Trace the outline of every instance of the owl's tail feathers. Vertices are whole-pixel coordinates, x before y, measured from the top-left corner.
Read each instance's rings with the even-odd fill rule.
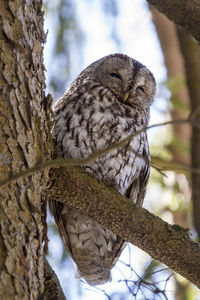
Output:
[[[111,236],[106,239],[112,238],[112,250],[108,250],[108,244],[107,247],[103,243],[99,243],[101,242],[100,236],[93,240],[92,244],[88,245],[88,248],[82,248],[77,247],[77,244],[73,245],[71,243],[71,250],[72,256],[77,265],[78,271],[78,276],[84,278],[91,286],[103,284],[107,282],[112,280],[111,275],[111,269],[113,268],[126,244],[122,239],[112,233],[107,229],[96,223],[96,227],[101,231],[106,231],[108,235],[110,233]]]
[[[77,249],[73,249],[73,254],[76,259],[77,268],[78,273],[76,277],[82,278],[88,282],[91,286],[103,284],[109,281],[111,281],[111,277],[110,270],[111,272],[110,260],[109,262],[105,261],[105,257],[98,256],[97,253],[94,253],[88,249],[80,249],[75,248]]]
[[[80,278],[84,278],[87,282],[89,284],[92,286],[94,286],[104,284],[112,280],[110,269],[101,268],[100,270],[99,266],[91,265],[93,266],[88,266],[88,272],[85,270],[81,272],[79,268],[78,270],[78,274],[76,277]]]

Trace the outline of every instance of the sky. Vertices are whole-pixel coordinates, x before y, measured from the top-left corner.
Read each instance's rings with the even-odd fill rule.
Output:
[[[126,54],[139,61],[148,67],[154,75],[158,86],[156,98],[151,110],[151,117],[150,124],[153,124],[164,121],[163,116],[160,112],[167,112],[167,105],[166,96],[164,99],[163,94],[168,95],[167,92],[162,90],[162,84],[167,78],[166,70],[164,66],[163,57],[157,37],[146,2],[142,0],[117,0],[119,7],[119,14],[114,21],[112,17],[106,18],[101,9],[101,0],[75,0],[76,11],[80,26],[84,32],[85,38],[81,56],[81,60],[77,60],[72,68],[71,81],[79,74],[81,70],[96,60],[106,55],[118,52]],[[50,261],[54,268],[68,297],[68,300],[89,299],[102,300],[107,299],[102,292],[96,290],[92,292],[93,289],[88,286],[83,289],[79,282],[74,283],[73,276],[69,273],[65,269],[76,268],[71,260],[67,260],[62,267],[59,262],[59,258],[62,254],[62,248],[60,242],[60,238],[57,236],[50,239],[49,247],[52,255]],[[44,51],[44,55],[47,72],[47,83],[48,81],[48,72],[51,68],[52,59],[51,52],[55,33],[53,20],[50,18],[45,20],[45,28],[49,31]],[[145,263],[148,264],[150,257],[136,247],[131,246],[134,259],[132,265],[139,274],[142,274]],[[108,284],[105,288],[109,291],[123,290],[122,286],[118,284]],[[116,27],[120,43],[115,42],[111,37],[113,28],[113,23]],[[124,262],[130,256],[128,247],[123,253],[121,258]],[[147,132],[151,141],[155,138],[154,130]],[[127,268],[119,264],[121,269],[125,274],[128,272]],[[117,280],[119,271],[115,270],[113,278]],[[147,207],[150,200],[150,196],[147,196]],[[169,299],[173,299],[169,293]],[[50,231],[50,237],[53,235]],[[49,88],[47,85],[47,93]],[[159,195],[159,191],[155,192]]]

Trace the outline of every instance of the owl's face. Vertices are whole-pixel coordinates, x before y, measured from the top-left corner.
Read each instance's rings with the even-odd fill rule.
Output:
[[[133,106],[138,105],[143,108],[149,108],[153,100],[155,94],[156,86],[155,80],[151,72],[143,65],[137,61],[125,55],[121,54],[114,54],[105,57],[94,63],[88,67],[88,76],[90,76],[105,87],[107,88],[115,95],[117,99],[125,105]]]

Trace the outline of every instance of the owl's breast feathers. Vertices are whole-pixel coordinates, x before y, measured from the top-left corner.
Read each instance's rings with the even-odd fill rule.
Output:
[[[90,93],[81,94],[74,99],[74,96],[68,98],[66,94],[55,112],[55,124],[54,133],[56,137],[56,142],[61,153],[65,157],[75,159],[85,158],[96,151],[101,149],[105,149],[111,145],[121,141],[133,135],[131,142],[128,142],[124,148],[117,148],[101,156],[93,162],[81,166],[98,179],[103,181],[110,186],[114,186],[121,194],[125,194],[130,185],[135,181],[139,185],[134,187],[140,192],[142,184],[137,181],[141,174],[150,165],[150,158],[145,128],[149,118],[149,111],[144,111],[139,107],[133,108],[118,102],[110,91],[95,83],[90,89]],[[65,108],[67,104],[67,109],[62,109],[62,101]],[[134,203],[138,200],[134,198]]]

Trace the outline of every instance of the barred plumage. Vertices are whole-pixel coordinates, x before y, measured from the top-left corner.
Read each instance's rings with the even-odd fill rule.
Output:
[[[155,95],[155,81],[153,76],[147,68],[135,60],[123,54],[114,54],[105,57],[95,62],[85,69],[73,82],[62,98],[58,100],[54,108],[55,119],[54,134],[55,140],[62,157],[76,159],[85,158],[99,149],[105,149],[110,145],[135,134],[130,142],[123,147],[111,151],[99,157],[93,162],[80,166],[98,179],[113,187],[136,203],[142,206],[150,171],[150,159],[148,143],[145,129],[149,121],[149,109]],[[121,238],[75,209],[68,208],[60,203],[51,201],[50,206],[63,240],[67,249],[77,265],[80,276],[85,278],[91,285],[102,284],[110,279],[110,271],[116,262],[126,243]]]

